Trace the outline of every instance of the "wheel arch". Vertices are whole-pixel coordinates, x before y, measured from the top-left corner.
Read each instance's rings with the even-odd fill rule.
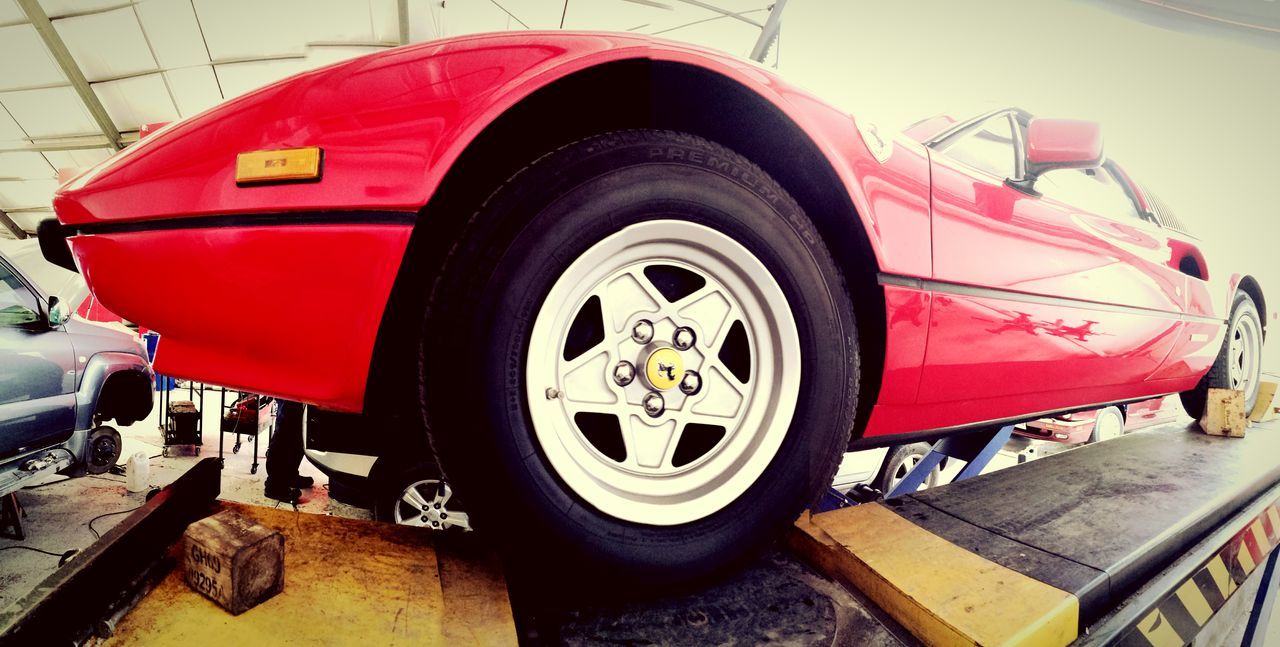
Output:
[[[92,356],[84,370],[84,375],[77,393],[77,429],[91,429],[94,425],[94,419],[99,416],[118,420],[122,418],[136,422],[146,417],[154,405],[152,374],[141,357],[127,353],[105,352]]]
[[[364,411],[377,411],[418,396],[417,355],[403,350],[416,347],[415,339],[435,280],[453,241],[470,215],[509,176],[546,153],[591,135],[625,128],[656,128],[689,132],[731,148],[761,166],[791,194],[812,219],[844,273],[858,324],[861,371],[857,429],[864,428],[879,391],[886,339],[884,294],[876,279],[879,268],[877,246],[867,232],[867,223],[845,181],[848,169],[837,170],[816,127],[805,127],[780,107],[784,100],[769,86],[752,87],[725,73],[685,62],[634,58],[606,62],[567,74],[524,97],[484,127],[460,153],[420,213],[385,310],[371,361]],[[853,123],[845,118],[848,131],[854,133]]]

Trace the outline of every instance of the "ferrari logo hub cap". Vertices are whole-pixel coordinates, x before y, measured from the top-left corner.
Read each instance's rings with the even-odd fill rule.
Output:
[[[670,347],[663,347],[652,352],[646,362],[646,378],[655,389],[664,390],[676,387],[684,373],[683,360],[679,353]]]

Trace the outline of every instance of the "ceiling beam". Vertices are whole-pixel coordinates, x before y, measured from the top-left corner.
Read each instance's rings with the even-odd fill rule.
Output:
[[[786,4],[786,0],[776,0],[763,27],[760,35],[750,55],[751,59],[760,63],[764,62],[772,45],[778,36],[781,24],[781,16]]]
[[[114,148],[113,144],[105,137],[101,135],[86,135],[55,138],[41,138],[36,141],[25,140],[7,141],[0,141],[0,153],[7,152],[47,152],[109,148]],[[125,136],[121,134],[122,142]]]
[[[0,209],[0,226],[6,230],[16,239],[21,240],[28,237],[27,232],[17,225],[17,223],[2,209]]]
[[[410,38],[409,9],[408,0],[398,0],[397,5],[399,33],[399,45],[408,45]]]
[[[744,16],[744,12],[735,12],[709,4],[700,0],[677,0],[680,2],[714,12],[722,16],[738,20],[756,27],[764,27],[761,24]]]
[[[50,20],[38,0],[15,0],[37,31],[49,51],[71,84],[112,148],[117,149],[122,148],[119,132]]]

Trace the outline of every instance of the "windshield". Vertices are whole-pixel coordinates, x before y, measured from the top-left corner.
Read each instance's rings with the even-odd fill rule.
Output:
[[[88,288],[80,274],[56,266],[44,259],[37,241],[33,239],[16,241],[0,241],[0,252],[44,297],[55,296],[69,305],[75,311],[89,294]]]

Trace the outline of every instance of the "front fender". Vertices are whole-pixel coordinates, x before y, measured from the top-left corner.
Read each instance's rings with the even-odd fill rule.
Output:
[[[168,126],[58,189],[54,203],[63,224],[75,225],[237,213],[352,210],[414,211],[426,205],[448,170],[477,135],[504,112],[539,89],[576,72],[610,62],[635,59],[675,62],[700,67],[732,79],[773,104],[813,140],[850,193],[879,257],[879,229],[874,223],[854,167],[865,164],[864,171],[877,166],[847,115],[753,63],[691,45],[630,35],[553,32],[523,32],[461,37],[402,47],[297,75],[225,103],[195,117]],[[319,182],[237,187],[234,179],[237,153],[309,146],[323,148],[323,176]]]
[[[732,80],[774,106],[814,143],[840,184],[853,204],[881,271],[929,276],[927,189],[927,162],[900,154],[883,166],[869,153],[849,116],[749,62],[688,45],[623,34],[537,33],[522,32],[457,38],[398,48],[295,76],[238,98],[159,131],[58,189],[54,203],[86,280],[104,306],[165,336],[156,366],[167,375],[193,377],[351,412],[361,410],[375,336],[413,225],[431,216],[422,212],[451,166],[481,132],[503,113],[539,89],[582,70],[617,61],[643,59],[696,66]],[[235,181],[236,155],[241,152],[314,146],[324,150],[320,181],[239,187]],[[914,200],[905,202],[886,188],[905,170],[922,175],[913,185]],[[875,222],[866,195],[887,196],[892,222]],[[278,286],[289,298],[267,290],[243,290],[249,284]],[[189,289],[185,276],[205,279],[199,295]],[[893,251],[903,262],[885,259],[882,249]],[[897,247],[882,247],[881,239],[893,236]],[[151,286],[145,293],[135,288],[144,280]],[[331,284],[314,280],[322,271]]]
[[[100,352],[91,357],[83,370],[79,388],[76,394],[76,430],[92,429],[93,419],[104,386],[111,376],[124,372],[136,372],[150,383],[154,383],[154,374],[149,364],[141,356],[123,352]],[[149,394],[154,392],[148,389]]]

